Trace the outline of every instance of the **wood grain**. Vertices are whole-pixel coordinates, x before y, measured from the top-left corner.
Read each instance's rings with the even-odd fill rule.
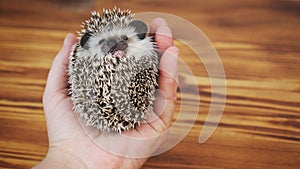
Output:
[[[42,160],[47,151],[48,143],[45,119],[43,112],[42,96],[47,76],[52,60],[61,47],[63,39],[67,32],[75,32],[80,29],[79,23],[89,17],[91,10],[100,10],[104,7],[111,8],[116,4],[122,8],[129,8],[136,12],[163,12],[173,14],[188,20],[199,28],[209,37],[219,54],[225,69],[227,84],[227,95],[226,105],[222,120],[213,136],[203,144],[198,144],[198,137],[202,128],[209,109],[211,98],[211,86],[207,72],[201,62],[188,47],[178,42],[175,43],[180,49],[180,57],[191,69],[196,78],[201,97],[200,101],[201,105],[195,125],[184,140],[174,148],[167,152],[149,159],[143,168],[250,168],[297,169],[300,165],[300,46],[300,2],[291,0],[237,0],[227,1],[223,0],[201,1],[184,0],[172,1],[95,1],[91,0],[81,1],[44,0],[39,1],[27,0],[18,1],[14,0],[7,1],[0,0],[0,52],[0,151],[0,168],[29,168]],[[184,74],[180,74],[180,78],[189,86],[189,77]],[[190,97],[190,104],[193,105],[193,95],[185,95]],[[189,119],[187,111],[187,121],[182,121],[182,125],[187,124]]]

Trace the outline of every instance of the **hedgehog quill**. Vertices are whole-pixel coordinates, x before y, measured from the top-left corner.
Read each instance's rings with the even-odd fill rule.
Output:
[[[155,44],[152,40],[152,36],[147,36],[148,27],[143,21],[137,20],[133,20],[133,14],[128,10],[121,10],[115,7],[113,10],[104,9],[102,15],[96,12],[92,12],[92,17],[81,24],[83,28],[79,33],[79,42],[74,44],[69,60],[68,77],[69,75],[70,94],[74,109],[85,122],[88,126],[92,126],[103,132],[109,132],[118,133],[135,128],[139,124],[147,119],[147,116],[153,109],[157,85],[159,60]]]

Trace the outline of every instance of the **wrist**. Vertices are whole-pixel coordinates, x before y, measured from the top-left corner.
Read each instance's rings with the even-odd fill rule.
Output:
[[[56,168],[63,169],[87,169],[87,168],[83,162],[77,157],[71,154],[72,153],[65,152],[61,150],[57,149],[49,149],[49,150],[46,156],[40,163],[33,167],[33,169],[45,169],[43,168],[52,169],[58,169]]]

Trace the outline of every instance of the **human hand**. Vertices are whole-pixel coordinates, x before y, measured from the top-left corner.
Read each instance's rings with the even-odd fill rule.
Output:
[[[140,168],[151,154],[159,147],[162,142],[170,124],[175,107],[177,85],[176,81],[177,73],[177,65],[178,49],[173,46],[173,40],[170,29],[165,21],[161,19],[155,19],[150,26],[150,30],[156,33],[155,38],[159,48],[164,51],[160,63],[159,89],[161,94],[155,101],[155,111],[158,114],[152,113],[148,118],[148,122],[136,127],[136,129],[123,132],[122,135],[110,135],[82,126],[72,108],[73,106],[67,93],[68,89],[67,77],[68,57],[70,53],[72,45],[77,41],[75,36],[71,34],[67,34],[63,47],[54,60],[49,73],[46,87],[43,99],[45,113],[49,140],[49,149],[47,155],[43,161],[35,167],[38,168],[87,168],[91,169],[96,168]],[[106,150],[115,150],[119,151],[112,153]],[[149,141],[139,141],[142,137]],[[141,158],[129,158],[133,156]]]

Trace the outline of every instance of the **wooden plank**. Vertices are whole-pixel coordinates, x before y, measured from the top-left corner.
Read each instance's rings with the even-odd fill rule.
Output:
[[[111,8],[116,4],[122,8],[129,8],[136,12],[151,12],[155,11],[173,14],[188,20],[200,29],[209,37],[219,54],[226,72],[227,94],[226,105],[222,120],[213,136],[203,144],[198,144],[198,138],[208,113],[211,99],[211,84],[206,70],[204,66],[190,48],[179,42],[174,43],[180,48],[180,58],[187,64],[194,74],[200,94],[200,107],[197,119],[192,129],[184,140],[174,148],[163,154],[150,158],[143,168],[185,168],[189,169],[200,168],[279,168],[299,169],[300,161],[300,65],[300,21],[300,1],[264,0],[237,0],[227,1],[223,0],[201,1],[184,0],[172,1],[148,1],[144,0],[136,1],[73,1],[45,0],[41,1],[25,0],[20,1],[14,0],[7,1],[0,0],[0,52],[0,168],[30,168],[41,160],[47,152],[48,143],[45,120],[42,104],[42,97],[47,76],[52,60],[61,47],[64,36],[68,32],[75,32],[80,29],[80,22],[89,17],[91,10],[106,8]],[[194,95],[189,93],[185,95],[190,101],[186,108],[186,117],[181,121],[179,126],[186,126],[191,122],[189,106],[194,105],[193,99]],[[180,79],[187,85],[191,85],[190,77],[186,74],[180,72]],[[174,121],[181,107],[177,104]],[[179,101],[182,99],[179,94]]]

